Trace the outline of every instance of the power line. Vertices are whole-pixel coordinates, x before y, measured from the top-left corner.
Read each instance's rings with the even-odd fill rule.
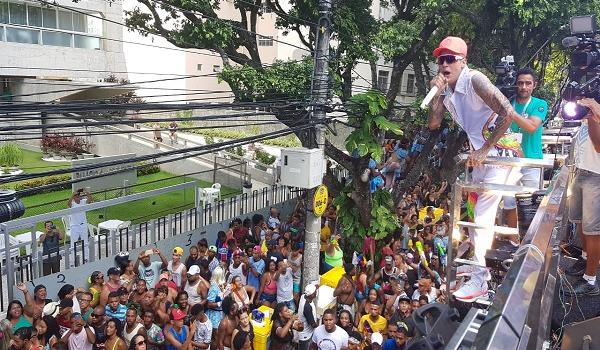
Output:
[[[0,183],[6,183],[36,178],[63,174],[81,171],[87,171],[105,167],[131,163],[150,160],[156,160],[152,164],[160,164],[209,153],[273,138],[287,135],[295,132],[314,127],[315,122],[311,122],[301,126],[290,127],[289,129],[271,132],[230,141],[225,141],[220,143],[209,145],[204,145],[187,148],[161,152],[154,154],[133,157],[128,159],[109,161],[95,164],[85,165],[64,169],[60,169],[30,174],[24,174],[6,177],[0,180]],[[131,168],[100,174],[97,176],[81,178],[75,181],[69,181],[61,183],[52,184],[50,188],[83,181],[94,178],[111,175],[125,171],[130,171]],[[175,157],[160,161],[154,159],[158,158],[171,156],[173,155],[180,155],[179,157]],[[44,189],[44,185],[35,189]]]
[[[47,135],[50,137],[56,137],[65,136],[69,137],[80,136],[93,136],[116,135],[142,133],[150,133],[157,130],[162,131],[170,131],[169,127],[153,129],[146,129],[124,130],[120,131],[112,130],[105,130],[96,132],[86,131],[79,131],[67,132],[60,134]],[[218,129],[251,126],[260,126],[282,124],[282,122],[270,120],[268,121],[263,121],[239,124],[231,124],[216,126],[181,127],[177,127],[176,131],[202,130],[220,128]],[[0,137],[15,136],[19,136],[16,138],[8,138],[2,140],[4,141],[14,141],[37,140],[43,139],[42,133],[21,133],[17,134],[11,133],[0,133]],[[25,136],[29,136],[31,135],[35,135],[30,137],[22,137]]]

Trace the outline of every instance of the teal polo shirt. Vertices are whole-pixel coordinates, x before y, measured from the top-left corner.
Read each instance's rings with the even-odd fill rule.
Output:
[[[532,133],[526,132],[519,127],[517,123],[513,121],[511,127],[512,132],[518,132],[522,133],[522,148],[525,158],[541,159],[543,158],[542,147],[542,132],[543,126],[541,125]],[[526,118],[533,117],[539,118],[543,123],[546,118],[548,110],[548,105],[546,101],[535,97],[531,97],[531,101],[527,107],[527,109],[524,113],[525,104],[520,104],[513,100],[513,106],[518,114]]]

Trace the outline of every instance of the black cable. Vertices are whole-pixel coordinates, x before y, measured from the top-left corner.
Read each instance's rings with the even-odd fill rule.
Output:
[[[306,129],[313,128],[316,123],[309,123],[309,124],[290,128],[286,130],[278,132],[267,133],[260,136],[255,136],[237,140],[234,142],[226,142],[211,145],[211,149],[202,150],[192,154],[189,154],[192,148],[189,149],[164,152],[159,156],[182,153],[188,153],[181,156],[159,161],[153,161],[152,166],[175,161],[200,155],[256,142],[275,137],[283,136]],[[93,166],[83,166],[67,169],[53,171],[55,175],[77,171],[82,171],[109,166],[141,161],[156,158],[156,155],[135,157],[131,159],[94,164]],[[112,175],[140,168],[140,165],[114,171],[66,181],[40,186],[35,188],[36,191],[44,190],[52,188]],[[26,178],[48,176],[48,172],[42,172],[44,173],[32,174]],[[0,183],[19,181],[23,179],[1,179]],[[17,191],[17,196],[21,196],[34,190]],[[206,148],[206,146],[199,146],[192,149],[198,150]],[[11,176],[11,178],[19,177],[23,177],[23,175]]]
[[[91,136],[118,135],[122,134],[145,133],[152,132],[156,130],[165,131],[171,131],[168,127],[167,128],[153,129],[146,129],[124,130],[120,131],[112,130],[106,130],[95,132],[82,131],[76,132],[70,132],[63,134],[59,134],[47,135],[53,137],[68,136],[66,137],[83,136],[87,137]],[[266,122],[237,124],[230,125],[210,126],[188,127],[178,127],[177,131],[199,130],[212,129],[217,129],[250,126],[258,126],[282,124],[280,121],[264,121]],[[8,138],[2,140],[4,141],[15,141],[36,140],[40,140],[44,138],[41,133],[35,133],[36,136],[26,137]],[[19,136],[24,134],[0,134],[0,137]],[[25,136],[30,135],[34,135],[32,134],[25,134]]]
[[[290,134],[302,128],[313,127],[315,123],[311,123],[301,127],[290,127],[289,129],[265,133],[260,135],[252,136],[235,140],[227,141],[210,145],[204,145],[191,147],[187,148],[161,152],[154,154],[139,156],[128,159],[111,161],[88,165],[84,165],[67,169],[62,169],[30,174],[24,174],[5,177],[0,179],[0,183],[5,183],[24,180],[33,178],[57,175],[79,171],[91,170],[104,167],[143,161],[174,155],[199,151],[198,155],[213,152],[216,150],[220,150],[258,141],[271,138],[283,136]],[[302,122],[306,118],[301,118],[298,123]],[[84,181],[80,179],[79,181]]]
[[[296,105],[295,100],[290,101],[287,99],[280,102],[286,102],[281,104],[273,104],[273,100],[257,102],[251,102],[203,103],[199,104],[195,103],[187,103],[181,104],[157,102],[129,103],[100,103],[80,104],[76,103],[54,104],[49,104],[33,106],[0,106],[0,114],[5,113],[19,113],[23,116],[28,112],[36,112],[36,118],[46,119],[43,117],[39,117],[39,113],[44,112],[53,114],[72,113],[80,112],[82,113],[116,111],[133,111],[150,110],[169,111],[226,109],[237,108],[241,109],[248,108],[262,108],[266,107],[279,108],[291,107]],[[138,111],[137,114],[143,114]]]

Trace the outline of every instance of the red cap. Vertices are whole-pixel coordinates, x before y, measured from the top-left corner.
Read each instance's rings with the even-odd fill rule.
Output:
[[[389,255],[393,255],[393,250],[388,246],[384,246],[382,250],[382,254],[385,256]]]
[[[171,312],[173,320],[181,320],[185,318],[186,316],[185,312],[177,308],[173,308],[172,310],[171,308]]]
[[[444,53],[453,53],[461,56],[465,58],[467,57],[467,53],[468,51],[466,42],[462,38],[449,36],[442,40],[437,48],[433,52],[433,57],[438,57]]]

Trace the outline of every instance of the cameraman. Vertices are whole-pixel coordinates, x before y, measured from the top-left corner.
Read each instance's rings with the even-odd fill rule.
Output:
[[[596,282],[596,275],[600,257],[600,105],[593,99],[587,98],[579,101],[579,104],[591,110],[574,139],[573,144],[575,159],[575,174],[571,188],[569,200],[569,211],[570,221],[577,224],[577,232],[583,244],[583,250],[582,257],[573,265],[565,270],[566,274],[581,276],[573,285],[573,291],[567,290],[567,294],[600,296],[600,290]]]
[[[52,221],[46,221],[44,227],[44,233],[39,237],[39,242],[42,246],[43,266],[43,275],[46,276],[50,274],[60,272],[60,255],[59,251],[60,241],[63,240],[63,234],[57,228]]]
[[[539,159],[543,159],[542,144],[542,125],[546,118],[548,107],[547,101],[531,96],[538,83],[537,73],[532,69],[527,67],[519,70],[516,74],[517,96],[511,102],[516,114],[510,128],[513,132],[522,134],[521,145],[524,158]],[[535,188],[539,188],[540,184],[540,176],[541,169],[537,168],[521,168],[522,175],[521,182],[523,186]],[[517,227],[516,201],[514,196],[504,196],[504,205],[506,221],[509,227]]]

